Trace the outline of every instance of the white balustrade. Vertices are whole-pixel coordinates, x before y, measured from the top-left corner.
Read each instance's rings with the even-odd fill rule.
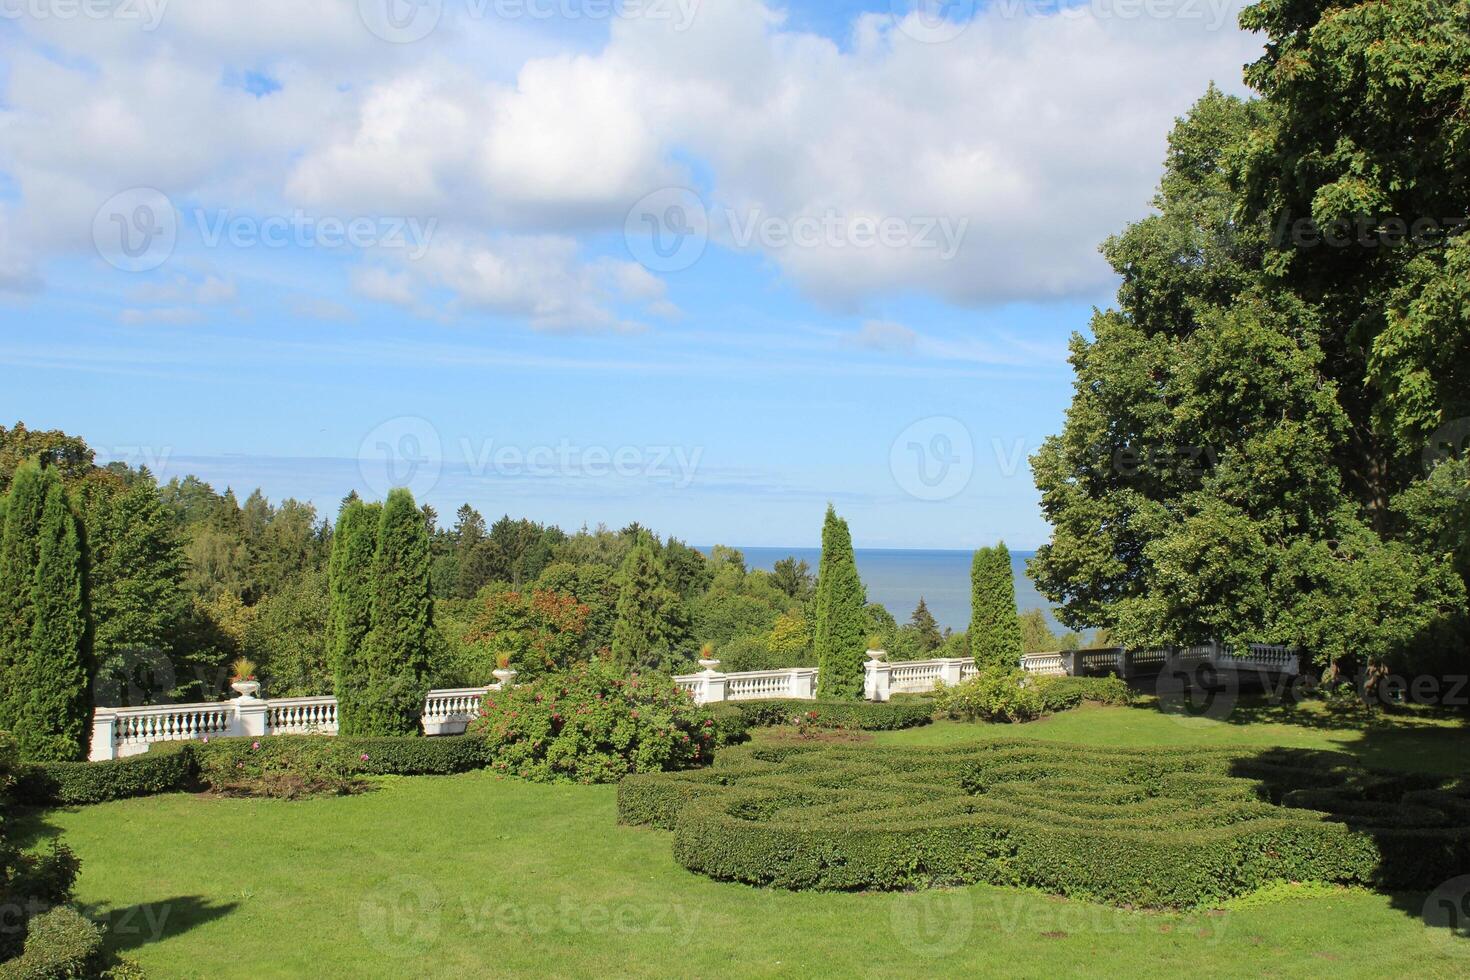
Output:
[[[1023,655],[1020,662],[1022,669],[1028,673],[1041,676],[1058,676],[1066,673],[1061,652],[1048,652]]]
[[[273,699],[266,701],[266,734],[338,734],[337,699],[331,696]]]
[[[695,703],[700,704],[740,700],[779,699],[815,700],[817,669],[797,667],[774,670],[722,673],[709,669],[697,674],[676,676],[673,681],[681,689],[690,693]]]
[[[423,717],[423,728],[426,735],[459,734],[466,730],[469,722],[479,715],[484,696],[490,691],[500,689],[499,683],[483,688],[450,689],[430,691],[427,696]]]

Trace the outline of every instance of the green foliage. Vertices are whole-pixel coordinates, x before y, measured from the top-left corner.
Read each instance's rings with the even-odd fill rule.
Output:
[[[68,899],[78,871],[78,863],[70,851],[60,844],[53,844],[49,853],[42,855],[22,852],[10,838],[6,821],[11,811],[11,800],[17,778],[23,771],[17,761],[18,753],[13,739],[0,731],[0,908],[5,911],[4,929],[0,929],[0,962],[20,953],[28,925],[40,923],[33,916]]]
[[[71,907],[59,907],[32,918],[28,924],[22,956],[0,963],[0,980],[62,980],[103,976],[102,931],[98,926]]]
[[[1277,748],[1248,756],[1241,750],[1197,746],[1124,749],[1019,740],[998,741],[952,748],[908,748],[792,745],[739,747],[722,753],[714,768],[688,773],[630,776],[618,786],[619,821],[671,829],[676,861],[713,878],[799,889],[899,889],[984,882],[1133,907],[1194,907],[1215,903],[1279,880],[1364,884],[1390,888],[1427,888],[1470,869],[1470,789],[1463,784],[1363,771],[1348,756]]]
[[[952,718],[996,722],[1026,722],[1045,715],[1077,707],[1084,701],[1107,705],[1125,705],[1131,703],[1132,695],[1126,684],[1116,677],[1035,677],[1016,669],[989,667],[959,685],[939,689],[934,696],[935,710]]]
[[[1020,625],[1017,617],[1013,574],[1009,552],[1001,541],[993,548],[981,548],[976,551],[972,563],[971,581],[972,597],[972,615],[968,638],[975,664],[982,669],[989,667],[1013,667],[1018,664],[1023,645]]]
[[[1262,99],[1246,103],[1210,90],[1173,132],[1155,212],[1107,243],[1104,253],[1123,279],[1116,309],[1095,315],[1091,340],[1073,338],[1076,390],[1064,430],[1039,451],[1032,464],[1053,537],[1033,561],[1032,573],[1070,626],[1108,626],[1115,641],[1131,645],[1189,644],[1206,638],[1301,643],[1341,671],[1438,657],[1446,644],[1463,650],[1467,526],[1426,484],[1453,493],[1459,488],[1423,466],[1442,450],[1441,428],[1470,415],[1470,308],[1465,301],[1470,245],[1465,226],[1467,69],[1470,65],[1470,26],[1466,3],[1263,0],[1242,12],[1242,26],[1266,33],[1265,53],[1246,73]]]
[[[687,768],[708,763],[715,749],[715,723],[707,710],[698,707],[666,677],[625,673],[620,667],[593,661],[504,692],[491,692],[484,701],[481,716],[471,724],[471,733],[485,740],[494,770],[538,781],[613,782],[627,774]]]
[[[327,656],[329,606],[328,576],[323,569],[310,569],[298,575],[262,599],[255,607],[244,632],[244,651],[260,665],[264,688],[270,697],[312,696],[334,689],[334,675]]]
[[[618,595],[611,647],[612,660],[628,671],[652,670],[670,666],[678,655],[677,645],[688,637],[679,595],[670,587],[668,574],[652,536],[644,532],[639,534],[618,572]]]
[[[82,805],[132,797],[184,790],[192,784],[195,774],[194,745],[187,742],[156,743],[145,753],[119,759],[94,762],[69,762],[33,764],[25,767],[18,782],[15,796],[24,802],[35,805]]]
[[[13,730],[18,721],[24,689],[23,675],[34,628],[34,575],[39,558],[40,532],[47,482],[40,464],[33,460],[16,468],[6,500],[5,521],[0,537],[0,730]]]
[[[381,506],[362,503],[354,494],[342,506],[335,531],[329,567],[329,600],[327,656],[334,674],[340,726],[347,735],[365,730],[368,722],[360,701],[372,685],[365,654],[373,616],[373,560],[376,553]]]
[[[499,658],[507,655],[511,666],[519,671],[523,683],[545,673],[564,669],[577,659],[581,651],[589,609],[571,596],[546,590],[536,589],[531,591],[488,593],[476,601],[475,617],[464,636],[466,662],[461,669],[478,684],[488,684]]]
[[[86,591],[86,566],[79,525],[59,475],[49,470],[39,534],[38,559],[34,572],[32,633],[23,667],[17,672],[22,688],[17,694],[19,707],[15,721],[18,744],[23,757],[45,761],[64,761],[82,758],[88,740],[91,709],[91,633]]]
[[[822,534],[822,548],[815,599],[815,619],[813,647],[819,666],[818,682],[822,698],[855,699],[861,697],[863,686],[864,639],[868,629],[865,591],[858,574],[848,526],[828,504]]]
[[[816,728],[880,731],[900,730],[930,723],[934,705],[926,698],[916,698],[879,703],[873,702],[823,699],[814,700],[779,699],[724,702],[711,706],[719,723],[723,725],[727,717],[740,716],[744,728],[795,724],[795,719],[816,713],[814,718],[807,717],[806,724]]]
[[[432,630],[432,605],[429,574],[429,539],[425,522],[409,491],[400,487],[390,492],[380,516],[371,571],[371,629],[358,654],[360,683],[347,687],[353,705],[350,714],[341,715],[341,733],[349,735],[380,735],[411,734],[418,730],[430,663],[430,637]]]

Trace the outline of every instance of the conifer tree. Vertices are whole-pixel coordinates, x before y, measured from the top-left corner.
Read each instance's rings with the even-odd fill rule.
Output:
[[[431,552],[427,523],[407,488],[392,489],[382,509],[377,532],[377,545],[371,566],[372,628],[364,645],[367,686],[357,708],[361,729],[350,734],[394,735],[415,733],[419,728],[427,682],[432,625]]]
[[[1013,575],[1010,556],[1003,541],[995,547],[977,549],[972,562],[972,619],[968,635],[976,666],[981,669],[992,666],[1017,667],[1022,651],[1022,636],[1016,606]]]
[[[333,546],[329,561],[329,603],[327,649],[328,664],[333,672],[338,706],[339,729],[344,735],[362,731],[365,723],[361,706],[369,688],[364,647],[372,626],[372,566],[376,549],[381,505],[364,503],[354,494],[343,503],[333,537]]]
[[[34,577],[38,556],[40,528],[45,493],[42,469],[38,461],[32,460],[17,466],[7,495],[5,522],[0,531],[0,730],[11,730],[16,726],[27,650],[32,636],[34,617]]]
[[[817,658],[819,694],[824,697],[856,699],[862,696],[864,677],[864,634],[867,628],[866,595],[857,570],[848,527],[829,503],[824,522],[815,604],[814,652]]]
[[[944,638],[934,617],[928,608],[925,599],[921,596],[908,625],[914,634],[919,650],[925,653],[933,652],[942,645]]]
[[[23,757],[41,761],[73,761],[83,757],[91,706],[91,634],[87,607],[85,555],[80,527],[59,474],[49,467],[43,477],[45,490],[34,574],[32,632],[19,678],[16,736]]]
[[[669,586],[669,577],[654,540],[647,532],[637,531],[633,546],[624,559],[618,575],[618,595],[611,650],[613,662],[629,670],[655,669],[673,659],[673,645],[680,633],[679,598]]]

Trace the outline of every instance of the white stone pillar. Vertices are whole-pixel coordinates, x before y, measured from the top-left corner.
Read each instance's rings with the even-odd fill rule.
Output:
[[[961,671],[963,660],[950,658],[943,662],[940,672],[940,680],[945,687],[956,686],[961,682]]]
[[[878,702],[886,702],[890,695],[892,666],[881,658],[887,656],[884,650],[868,650],[867,655],[869,659],[865,666],[864,691],[865,699]]]
[[[248,695],[236,698],[229,702],[233,708],[235,716],[231,728],[231,734],[246,737],[259,737],[267,734],[267,724],[268,702]]]
[[[725,675],[712,669],[707,669],[702,673],[704,697],[702,703],[722,702],[726,700],[727,680]]]
[[[116,722],[115,710],[97,707],[94,711],[89,761],[104,761],[116,758],[115,732]]]

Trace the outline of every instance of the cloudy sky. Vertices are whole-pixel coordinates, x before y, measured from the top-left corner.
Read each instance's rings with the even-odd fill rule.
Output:
[[[0,421],[68,429],[110,457],[332,507],[351,488],[374,495],[403,482],[446,513],[462,502],[570,526],[635,520],[700,544],[814,545],[828,499],[850,520],[858,546],[968,548],[1000,537],[1028,549],[1046,538],[1025,458],[1059,424],[1071,390],[1064,345],[1116,286],[1096,245],[1148,209],[1170,125],[1212,81],[1233,92],[1260,43],[1234,26],[1241,0],[993,0],[988,4],[831,0],[780,6],[735,0],[2,0],[0,29]]]

